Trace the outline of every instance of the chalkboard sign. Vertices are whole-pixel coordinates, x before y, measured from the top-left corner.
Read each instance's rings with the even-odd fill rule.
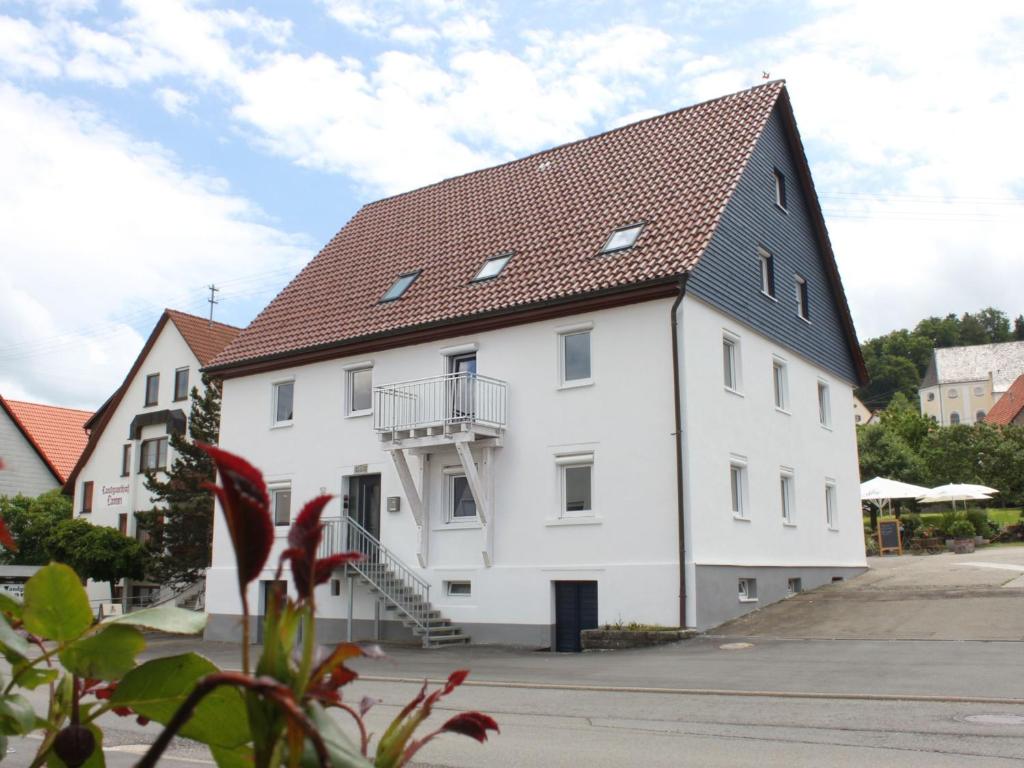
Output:
[[[898,554],[902,554],[902,545],[900,533],[900,525],[899,520],[895,519],[878,520],[878,534],[880,554],[885,554],[888,552],[894,552]]]

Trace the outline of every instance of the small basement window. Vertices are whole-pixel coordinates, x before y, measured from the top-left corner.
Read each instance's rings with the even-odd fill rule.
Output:
[[[446,584],[446,592],[448,596],[471,596],[471,581],[447,581]]]
[[[787,585],[787,596],[791,596],[803,591],[802,590],[802,578],[789,578]]]
[[[610,236],[601,250],[602,254],[630,248],[634,245],[644,225],[640,223],[621,228],[614,231]]]
[[[501,274],[511,257],[512,253],[507,253],[492,257],[486,260],[472,281],[483,281],[495,278]]]
[[[400,275],[379,301],[386,302],[394,301],[402,297],[420,274],[420,270]]]
[[[757,583],[755,578],[740,578],[738,581],[738,595],[740,602],[752,602],[757,601]]]

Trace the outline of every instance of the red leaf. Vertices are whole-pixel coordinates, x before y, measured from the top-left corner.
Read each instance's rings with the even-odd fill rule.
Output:
[[[290,559],[293,579],[300,599],[308,599],[316,583],[315,576],[316,553],[322,536],[323,524],[319,521],[324,508],[333,497],[324,494],[306,503],[291,526],[288,537],[289,548],[282,555],[282,559]]]
[[[130,708],[122,706],[118,707],[114,707],[112,710],[114,713],[122,717],[130,716],[135,714]]]
[[[451,673],[441,695],[448,695],[457,687],[465,681],[469,674],[469,669],[464,669],[462,670],[457,670]]]
[[[266,486],[261,473],[244,459],[214,446],[197,443],[212,459],[217,468],[222,485],[203,484],[217,495],[225,515],[236,558],[239,584],[242,589],[258,576],[264,565],[274,541],[274,527],[269,508],[269,499]]]
[[[10,551],[17,551],[18,548],[10,532],[2,518],[0,518],[0,543]]]
[[[452,732],[468,736],[483,744],[487,739],[487,731],[492,730],[500,734],[499,726],[493,718],[481,712],[472,711],[458,714],[448,720],[441,728],[441,732]]]
[[[1,457],[0,460],[0,470],[6,469],[5,468],[5,464],[3,459]]]

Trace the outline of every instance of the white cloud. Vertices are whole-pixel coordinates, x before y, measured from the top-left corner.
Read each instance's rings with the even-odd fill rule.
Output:
[[[0,83],[0,167],[19,183],[0,185],[0,271],[5,278],[0,284],[0,393],[16,391],[26,397],[71,405],[96,406],[114,390],[141,346],[140,328],[148,329],[164,307],[201,308],[203,284],[284,268],[295,269],[308,255],[306,243],[261,222],[260,212],[244,199],[224,191],[227,182],[187,173],[176,159],[156,145],[140,143],[106,124],[96,113]]]
[[[391,29],[389,35],[392,40],[412,46],[421,46],[436,40],[439,36],[438,32],[431,28],[418,26],[410,24],[402,24]]]
[[[192,96],[172,88],[159,88],[154,94],[156,99],[169,114],[176,116],[182,113],[194,100]]]
[[[45,77],[55,77],[60,74],[61,68],[59,55],[42,30],[26,20],[0,16],[0,67],[15,75],[28,74]]]
[[[471,16],[465,16],[445,21],[441,27],[441,34],[446,38],[460,44],[480,43],[490,39],[493,35],[492,29],[485,19]]]

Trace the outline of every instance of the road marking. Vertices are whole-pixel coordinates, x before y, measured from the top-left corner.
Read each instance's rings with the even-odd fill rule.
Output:
[[[966,566],[1015,571],[1019,573],[1024,573],[1024,565],[1007,564],[999,563],[973,562],[958,562],[953,564],[956,566]]]
[[[923,694],[832,693],[797,691],[768,691],[758,690],[748,691],[728,689],[643,687],[495,681],[477,680],[468,680],[461,684],[465,687],[481,687],[567,691],[654,694],[689,696],[712,696],[733,697],[829,700],[984,704],[1024,706],[1024,698],[928,695]],[[360,675],[359,681],[421,685],[425,682],[444,685],[448,679],[438,679]]]

